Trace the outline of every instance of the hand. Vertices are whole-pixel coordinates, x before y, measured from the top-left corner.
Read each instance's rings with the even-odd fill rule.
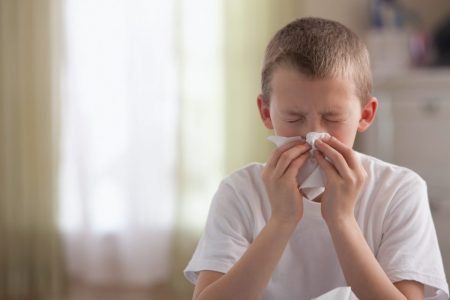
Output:
[[[262,172],[262,178],[268,194],[272,210],[272,214],[271,219],[278,221],[283,224],[297,225],[303,215],[303,209],[302,196],[298,188],[297,175],[300,169],[309,156],[310,145],[302,141],[296,141],[282,146],[274,151]]]
[[[327,223],[347,220],[354,217],[354,209],[357,198],[362,189],[367,177],[367,173],[356,156],[355,152],[350,148],[333,137],[325,140],[318,140],[315,145],[319,151],[315,151],[315,157],[318,163],[326,175],[326,181],[325,190],[322,196],[321,209],[323,218]]]

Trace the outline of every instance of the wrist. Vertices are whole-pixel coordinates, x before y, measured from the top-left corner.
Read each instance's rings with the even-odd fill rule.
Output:
[[[283,231],[292,232],[296,227],[299,221],[300,220],[290,219],[283,219],[277,218],[272,216],[269,220],[268,224],[269,224],[274,227],[275,227],[279,230]]]
[[[347,216],[345,215],[336,216],[329,218],[325,220],[328,227],[330,231],[335,230],[343,230],[354,227],[355,225],[358,226],[356,219],[353,214]]]

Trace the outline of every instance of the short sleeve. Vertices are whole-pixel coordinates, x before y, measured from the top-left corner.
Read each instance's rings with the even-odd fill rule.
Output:
[[[231,186],[225,182],[222,182],[213,198],[210,208],[205,228],[192,258],[188,265],[184,271],[184,275],[191,283],[195,284],[197,280],[199,271],[208,270],[226,273],[244,253],[250,244],[251,237],[249,228],[250,224],[250,217],[249,210],[242,198],[238,197]]]
[[[390,204],[383,225],[383,231],[380,246],[376,254],[378,261],[392,282],[404,280],[414,280],[425,284],[425,299],[448,299],[448,287],[445,277],[442,260],[434,225],[429,207],[426,183],[415,173],[404,185],[400,186]]]

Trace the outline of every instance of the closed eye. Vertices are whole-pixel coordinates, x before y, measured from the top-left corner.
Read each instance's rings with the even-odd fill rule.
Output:
[[[341,122],[344,120],[338,119],[324,119],[328,122],[335,123]]]
[[[287,120],[288,123],[296,123],[304,121],[304,118],[300,118],[300,119],[291,120]]]
[[[345,121],[347,119],[347,115],[346,113],[336,112],[330,112],[322,115],[323,118],[326,122],[337,123]]]

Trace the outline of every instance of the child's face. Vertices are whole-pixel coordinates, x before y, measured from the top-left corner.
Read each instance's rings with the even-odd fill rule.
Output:
[[[348,146],[352,148],[357,131],[363,131],[368,128],[374,117],[377,105],[376,99],[372,98],[363,108],[358,98],[352,82],[339,79],[323,79],[311,80],[292,68],[280,67],[274,71],[271,84],[271,97],[269,107],[263,103],[262,98],[258,96],[258,104],[261,116],[266,127],[274,130],[276,135],[285,136],[304,136],[309,132],[327,132]]]

